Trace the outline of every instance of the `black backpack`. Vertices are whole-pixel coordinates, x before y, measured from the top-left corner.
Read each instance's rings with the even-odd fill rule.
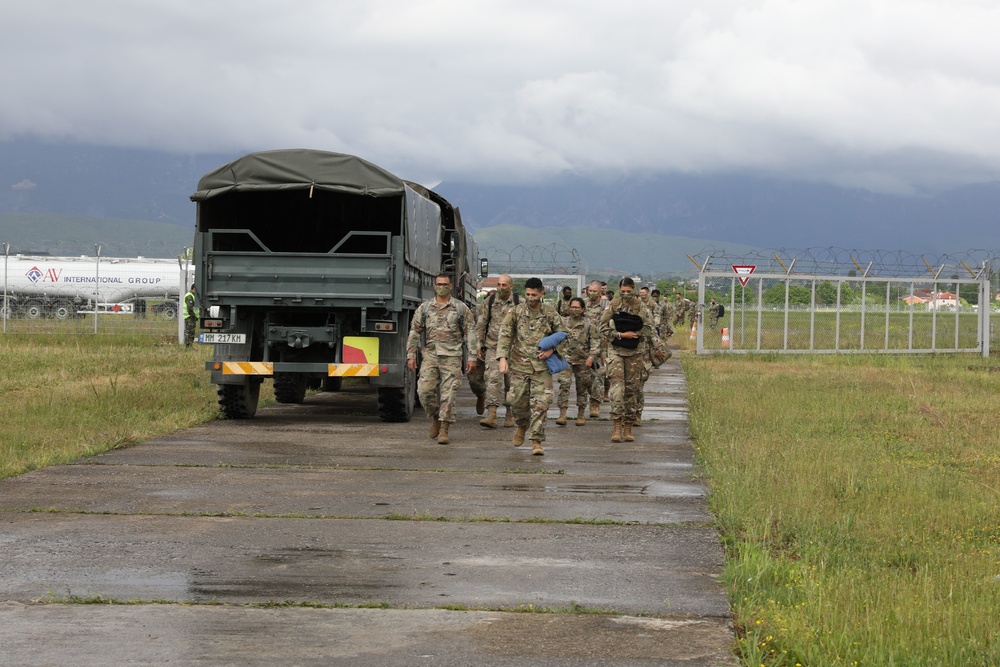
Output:
[[[723,305],[719,303],[719,308],[718,315],[719,319],[725,315],[725,309]]]

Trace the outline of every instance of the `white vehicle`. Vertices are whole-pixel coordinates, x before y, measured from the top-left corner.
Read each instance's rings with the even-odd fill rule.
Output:
[[[6,264],[0,265],[0,282],[5,298],[0,297],[0,315],[33,319],[48,317],[63,319],[95,312],[144,315],[148,312],[171,319],[177,317],[179,297],[187,289],[181,289],[181,271],[176,259],[101,257],[99,263],[96,257],[60,257],[18,254],[3,258]]]

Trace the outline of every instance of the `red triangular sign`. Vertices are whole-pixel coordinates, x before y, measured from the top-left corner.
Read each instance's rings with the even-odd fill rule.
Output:
[[[742,286],[746,286],[750,278],[750,275],[756,270],[756,265],[732,265],[732,268],[737,275],[737,278]]]

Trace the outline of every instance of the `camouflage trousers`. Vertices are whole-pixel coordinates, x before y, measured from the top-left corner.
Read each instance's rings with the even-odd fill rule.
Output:
[[[593,377],[593,370],[587,367],[584,362],[580,364],[571,364],[570,368],[558,375],[559,381],[558,405],[560,409],[569,407],[570,388],[574,381],[576,385],[576,405],[581,412],[586,409],[589,399],[589,393]]]
[[[507,395],[513,416],[518,427],[526,427],[529,440],[544,441],[547,413],[553,398],[553,381],[551,373],[545,371],[526,373],[510,370],[510,389]]]
[[[185,345],[189,347],[193,344],[195,337],[197,323],[197,319],[193,317],[189,317],[184,319],[184,339]]]
[[[645,401],[644,386],[649,378],[651,371],[653,367],[648,355],[649,354],[643,354],[641,355],[643,362],[643,371],[641,377],[641,384],[639,389],[638,410],[637,416],[641,416],[644,406]]]
[[[443,422],[455,423],[455,398],[462,379],[462,356],[443,356],[424,354],[422,358],[417,385],[417,394],[428,416],[432,418],[437,417]]]
[[[604,399],[606,383],[606,376],[607,364],[602,361],[600,364],[592,369],[592,377],[589,390],[591,401],[596,404],[600,404]]]
[[[621,419],[627,424],[634,424],[639,412],[645,373],[643,355],[620,356],[612,351],[607,371],[610,382],[611,416],[613,420]]]
[[[485,405],[488,407],[492,406],[509,405],[506,396],[510,389],[510,376],[499,372],[499,362],[496,358],[496,348],[486,349],[485,356]]]

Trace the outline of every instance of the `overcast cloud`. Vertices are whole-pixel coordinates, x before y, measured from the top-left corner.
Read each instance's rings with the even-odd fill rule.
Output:
[[[1000,2],[964,0],[703,0],[687,3],[652,0],[366,1],[299,0],[292,2],[189,0],[4,1],[0,30],[0,140],[23,136],[192,152],[238,151],[296,147],[318,148],[360,155],[405,177],[431,184],[442,179],[499,183],[570,173],[745,170],[902,192],[1000,178]]]

